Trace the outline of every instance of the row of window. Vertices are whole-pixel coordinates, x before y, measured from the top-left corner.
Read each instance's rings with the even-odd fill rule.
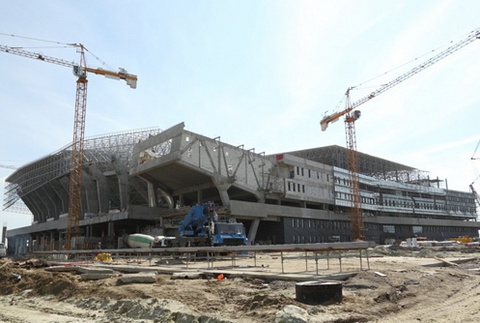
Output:
[[[448,227],[428,226],[412,226],[412,233],[415,234],[431,233],[448,232],[464,232],[464,228],[460,227],[451,227],[453,226]],[[383,232],[386,233],[395,233],[396,229],[395,225],[383,225]]]
[[[321,220],[305,219],[291,218],[291,224],[292,228],[312,228],[323,229],[346,230],[350,230],[350,223],[345,221],[331,221]],[[464,229],[460,227],[449,227],[427,226],[421,226],[415,225],[411,227],[411,232],[414,234],[421,234],[431,232],[463,232]],[[396,225],[383,225],[381,230],[385,233],[390,233],[394,234],[396,231]],[[380,225],[372,224],[366,224],[365,230],[378,230]],[[317,242],[316,240],[311,242]],[[304,240],[302,238],[300,241]],[[296,240],[298,242],[300,240]]]
[[[292,218],[291,220],[291,224],[292,228],[308,228],[331,229],[335,229],[340,230],[344,229],[346,230],[350,230],[350,224],[349,222],[341,221],[330,221],[320,220],[304,219]]]
[[[304,168],[299,166],[295,166],[296,171],[296,175],[313,179],[315,179],[328,182],[330,181],[330,174],[326,174],[320,171],[313,170]]]
[[[475,203],[474,199],[473,198],[465,197],[447,196],[447,200],[452,202],[469,203]]]
[[[405,201],[389,199],[384,199],[384,203],[381,203],[380,199],[371,198],[361,196],[361,203],[365,204],[374,205],[381,205],[401,208],[433,210],[440,210],[444,211],[447,210],[456,212],[471,213],[475,213],[475,209],[474,205],[470,206],[462,205],[449,205],[448,208],[445,204],[441,203],[436,204],[432,203],[414,203],[409,201]],[[338,199],[347,200],[352,200],[353,195],[348,193],[336,192],[334,196]]]
[[[287,181],[287,191],[290,192],[306,193],[307,190],[308,194],[308,195],[316,197],[331,197],[331,194],[329,194],[330,190],[323,188],[310,186],[308,185],[296,183],[289,181]]]
[[[319,236],[315,235],[311,236],[313,235],[304,236],[306,235],[293,235],[292,238],[292,243],[296,243],[300,244],[307,243],[321,243],[326,242],[324,237]]]

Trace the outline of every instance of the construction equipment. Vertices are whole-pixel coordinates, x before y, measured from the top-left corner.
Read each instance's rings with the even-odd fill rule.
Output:
[[[218,221],[218,216],[215,211],[215,205],[211,202],[191,207],[188,213],[180,224],[179,229],[180,236],[170,242],[172,246],[180,247],[195,246],[210,246],[233,245],[247,245],[248,241],[243,224],[236,222],[222,222]]]
[[[129,234],[124,237],[124,242],[128,247],[133,248],[153,248],[166,247],[170,246],[171,241],[176,239],[174,237],[160,236],[154,236],[147,234],[136,233],[134,234]]]
[[[19,168],[17,167],[12,165],[8,165],[0,164],[0,168],[15,169]]]
[[[437,62],[462,48],[480,38],[480,29],[476,29],[470,33],[462,40],[450,46],[445,50],[412,69],[380,87],[366,96],[353,103],[350,102],[350,91],[355,87],[349,87],[346,92],[346,108],[343,110],[324,117],[320,122],[321,130],[325,131],[330,123],[337,121],[340,117],[345,116],[346,137],[347,147],[347,160],[350,179],[350,188],[352,205],[351,208],[351,227],[353,240],[365,240],[363,220],[361,214],[360,203],[361,199],[359,185],[358,171],[357,150],[355,126],[355,121],[359,119],[361,114],[357,109],[361,105],[365,103],[420,72]]]
[[[0,51],[29,58],[37,59],[46,62],[67,67],[72,68],[74,74],[77,78],[75,106],[74,124],[72,146],[72,153],[70,173],[67,237],[67,249],[71,248],[70,244],[73,238],[80,236],[79,227],[79,223],[81,208],[81,198],[84,139],[86,109],[87,89],[87,73],[92,73],[111,78],[125,80],[127,84],[132,88],[136,88],[137,76],[129,73],[121,67],[118,72],[110,71],[98,68],[91,68],[86,66],[85,54],[86,48],[81,44],[75,43],[66,45],[77,48],[80,54],[80,63],[78,64],[61,59],[44,55],[39,53],[27,51],[20,48],[0,45]]]
[[[477,175],[477,176],[473,182],[469,185],[470,189],[472,192],[478,205],[479,208],[480,206],[480,196],[475,189],[474,186],[473,186],[480,176],[480,175]],[[473,154],[471,158],[472,162],[474,160],[479,160],[480,158],[476,157],[476,154],[478,149],[480,145],[480,140],[479,140]]]
[[[476,157],[476,155],[477,151],[480,145],[480,140],[479,140],[473,154],[471,158],[471,160],[477,160],[480,158]]]

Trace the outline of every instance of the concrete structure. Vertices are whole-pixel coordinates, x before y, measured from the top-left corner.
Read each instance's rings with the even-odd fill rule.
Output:
[[[273,155],[261,154],[222,142],[219,137],[209,138],[186,130],[182,122],[167,130],[149,129],[108,135],[87,139],[83,175],[82,216],[79,223],[83,235],[72,244],[77,248],[94,248],[100,240],[104,248],[123,247],[121,237],[126,234],[134,233],[177,234],[176,226],[183,213],[183,207],[210,201],[222,206],[226,211],[224,215],[244,223],[251,242],[281,244],[350,241],[350,194],[345,148],[333,146]],[[477,220],[475,200],[472,193],[454,191],[442,188],[438,179],[431,180],[425,174],[411,167],[359,153],[360,184],[366,239],[380,243],[391,240],[417,235],[439,240],[466,235],[477,236],[480,224]],[[21,199],[33,214],[33,222],[31,226],[8,231],[9,251],[15,255],[34,250],[62,250],[67,224],[68,185],[70,150],[66,148],[20,168],[7,179],[5,207],[11,207]]]

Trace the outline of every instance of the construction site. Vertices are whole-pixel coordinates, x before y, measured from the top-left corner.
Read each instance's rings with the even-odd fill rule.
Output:
[[[350,180],[347,164],[347,149],[336,146],[270,155],[261,154],[225,143],[218,138],[209,138],[186,130],[183,123],[168,129],[147,129],[88,138],[85,143],[80,217],[77,224],[79,234],[72,243],[72,249],[95,249],[99,241],[106,249],[123,248],[123,237],[128,234],[143,233],[161,236],[178,236],[180,223],[190,207],[208,201],[222,207],[223,213],[216,209],[222,216],[243,224],[250,244],[295,244],[352,241]],[[475,196],[472,192],[453,191],[441,186],[440,180],[429,178],[427,174],[405,165],[358,153],[361,206],[365,240],[385,244],[415,236],[441,241],[464,236],[477,237],[480,224],[477,220]],[[7,231],[9,254],[20,255],[34,251],[65,250],[69,227],[68,214],[71,147],[65,147],[44,158],[33,162],[15,171],[7,180],[6,208],[21,200],[33,214],[33,225]]]
[[[450,189],[446,178],[431,177],[429,171],[358,151],[355,124],[361,115],[359,107],[480,38],[480,28],[419,65],[375,89],[362,99],[351,102],[351,86],[345,92],[345,106],[332,114],[326,113],[319,121],[319,134],[341,118],[345,125],[346,147],[335,145],[266,153],[260,148],[251,148],[222,140],[223,133],[213,138],[190,130],[184,121],[165,128],[151,127],[85,137],[88,74],[123,81],[133,90],[137,85],[137,76],[122,68],[112,71],[88,66],[84,55],[89,51],[81,44],[62,44],[75,48],[80,55],[79,64],[15,46],[0,45],[0,52],[72,69],[76,79],[73,136],[71,143],[37,159],[14,168],[6,180],[3,210],[31,214],[31,225],[10,229],[3,225],[0,258],[0,290],[0,322],[179,322],[242,323],[246,322],[307,323],[477,322],[480,318],[477,299],[480,292],[480,224],[478,210],[480,197],[471,183],[469,192]],[[444,316],[446,307],[451,317]]]
[[[355,121],[362,115],[357,108],[478,39],[480,31],[475,30],[458,42],[355,102],[350,101],[350,87],[346,92],[345,109],[323,117],[319,124],[323,132],[330,124],[344,117],[347,147],[331,146],[268,154],[222,141],[220,136],[210,138],[187,130],[183,122],[166,129],[152,128],[128,131],[85,138],[87,73],[125,81],[130,88],[136,89],[137,76],[121,68],[116,72],[87,66],[85,56],[86,48],[81,44],[70,44],[81,54],[79,64],[14,47],[0,45],[1,52],[71,68],[77,78],[73,138],[72,143],[44,157],[19,167],[6,180],[4,210],[27,209],[32,215],[31,226],[8,230],[8,253],[14,256],[27,254],[34,251],[95,249],[100,245],[108,249],[128,247],[127,236],[135,234],[179,240],[188,233],[191,238],[208,237],[200,245],[242,244],[246,245],[297,244],[335,242],[370,241],[381,244],[399,243],[408,238],[418,237],[422,240],[439,241],[462,238],[476,239],[480,228],[476,209],[480,199],[472,185],[469,192],[449,190],[447,179],[431,178],[427,171],[358,152],[356,144]],[[230,243],[212,242],[218,221],[223,221],[225,230],[229,222],[239,223],[242,237],[230,238]],[[190,207],[211,204],[202,212],[187,221]]]

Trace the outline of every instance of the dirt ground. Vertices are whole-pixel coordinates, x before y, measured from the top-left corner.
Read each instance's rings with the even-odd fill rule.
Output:
[[[82,280],[76,272],[50,272],[45,269],[52,263],[34,259],[26,260],[0,259],[0,322],[212,322],[312,322],[335,323],[376,322],[381,323],[404,322],[480,322],[480,250],[476,248],[427,248],[412,250],[397,248],[376,247],[369,252],[369,270],[364,259],[361,271],[358,258],[350,257],[342,260],[342,272],[357,272],[342,282],[342,303],[307,305],[296,300],[296,280],[267,279],[233,276],[220,280],[214,275],[206,275],[193,279],[172,279],[172,274],[158,273],[154,283],[120,284],[119,279],[122,274],[116,271],[113,277],[99,280]],[[213,264],[218,271],[224,269],[281,274],[281,262],[278,254],[264,254],[256,257],[256,266],[251,266],[252,260],[246,265],[226,261]],[[315,262],[306,263],[299,257],[284,262],[285,271],[301,277],[305,275],[315,275]],[[332,274],[340,272],[339,263],[331,260],[328,265],[324,262],[319,265],[321,274]],[[289,321],[280,315],[287,308],[301,309],[302,319]],[[189,264],[189,270],[208,269],[204,262]],[[186,268],[185,263],[167,264],[163,261],[162,268],[177,266],[178,270]],[[156,265],[151,260],[138,260],[136,266]]]

